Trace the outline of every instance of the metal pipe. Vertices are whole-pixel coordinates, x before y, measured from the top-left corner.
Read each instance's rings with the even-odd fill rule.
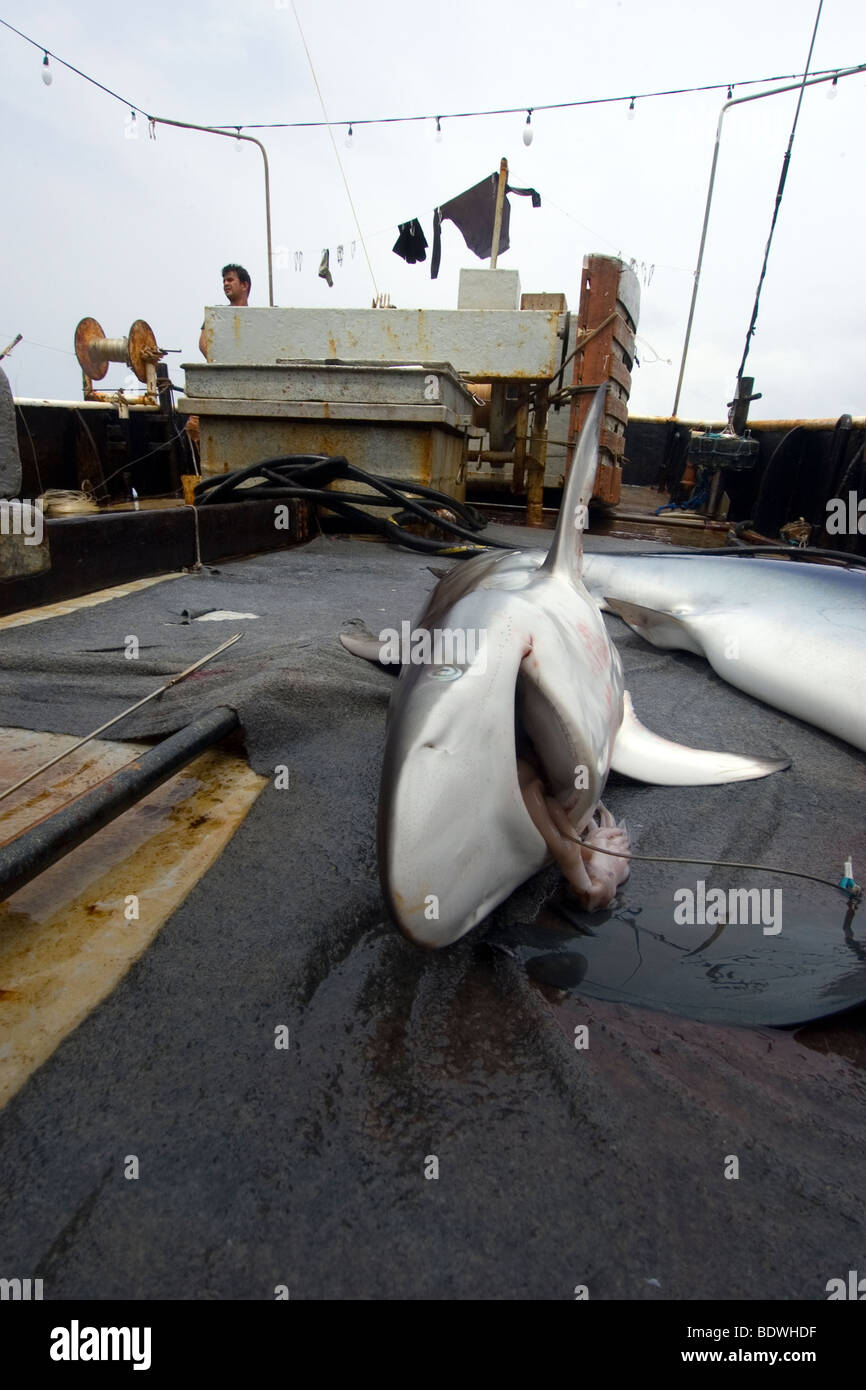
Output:
[[[216,134],[227,138],[246,141],[255,144],[260,149],[264,164],[268,281],[269,293],[269,306],[274,307],[270,196],[268,159],[264,145],[256,138],[227,130],[157,117],[148,116],[148,120],[153,124],[164,124],[170,126]]]
[[[0,802],[67,757],[71,753],[98,736],[150,701],[156,698],[213,659],[219,654],[239,641],[244,634],[240,633],[229,639],[212,652],[192,664],[141,699],[98,727],[69,747],[0,793]]]
[[[59,810],[0,847],[0,901],[4,901],[37,876],[143,798],[206,749],[219,742],[239,725],[237,713],[229,707],[219,707],[177,732]]]
[[[79,410],[117,410],[117,404],[113,402],[103,401],[60,400],[60,399],[14,397],[14,404],[19,407],[40,407],[61,408]],[[158,407],[154,405],[141,405],[136,403],[137,397],[127,401],[127,409],[153,412]]]
[[[526,526],[531,527],[539,527],[543,525],[543,493],[547,446],[548,402],[546,391],[542,388],[536,400],[533,415],[532,435],[529,449],[527,479]]]
[[[816,85],[866,71],[866,63],[825,76],[811,78],[805,82],[801,81],[727,101],[723,104],[719,115],[697,262],[694,274],[694,283],[675,398],[672,411],[672,418],[676,419],[681,392],[692,327],[705,247],[720,145],[722,126],[725,114],[732,107],[786,92],[800,90],[805,86]]]

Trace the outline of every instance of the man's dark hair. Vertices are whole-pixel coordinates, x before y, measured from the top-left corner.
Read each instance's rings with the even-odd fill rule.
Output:
[[[222,268],[221,274],[224,278],[228,272],[234,271],[241,283],[246,285],[248,289],[251,288],[251,279],[249,274],[243,266],[235,263],[229,263]]]

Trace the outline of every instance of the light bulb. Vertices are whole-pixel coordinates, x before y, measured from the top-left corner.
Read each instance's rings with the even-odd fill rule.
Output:
[[[47,86],[51,85],[53,78],[53,74],[50,68],[48,55],[46,51],[43,58],[42,73],[42,77],[43,83]]]
[[[727,90],[727,100],[731,102],[733,95],[733,89],[730,83]]]
[[[631,98],[629,107],[627,113],[627,120],[635,120],[635,99]]]
[[[350,123],[344,143],[346,148],[350,150],[353,146],[354,141],[353,136],[353,128]]]
[[[532,111],[528,109],[526,121],[522,134],[524,143],[528,148],[532,143],[534,134],[531,122]]]
[[[234,148],[236,154],[240,153],[242,149],[242,143],[240,138],[241,128],[236,126],[236,140]]]
[[[434,139],[436,143],[441,143],[443,138],[441,128],[440,119],[438,116],[436,119],[436,131]]]
[[[838,77],[834,76],[831,84],[827,91],[827,100],[834,100],[837,95],[837,85]]]

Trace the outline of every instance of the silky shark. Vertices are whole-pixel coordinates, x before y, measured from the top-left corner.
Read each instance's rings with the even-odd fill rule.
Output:
[[[732,555],[667,555],[660,551],[657,555],[595,554],[585,556],[584,584],[604,608],[617,614],[635,631],[658,648],[683,650],[705,657],[722,680],[753,696],[866,751],[866,569],[840,568],[808,561]]]
[[[596,465],[605,389],[599,389],[583,427],[550,551],[497,551],[462,562],[440,581],[414,628],[414,637],[427,637],[396,654],[391,639],[341,637],[347,651],[383,663],[402,661],[389,710],[378,810],[377,841],[380,879],[387,906],[401,930],[418,945],[440,948],[461,938],[552,857],[560,864],[583,907],[609,906],[629,864],[609,851],[628,852],[627,833],[600,804],[609,769],[646,781],[669,785],[706,785],[763,777],[788,766],[787,762],[686,748],[653,734],[638,722],[623,686],[622,666],[597,604],[582,582],[582,536]],[[456,659],[437,659],[436,636],[464,637]]]

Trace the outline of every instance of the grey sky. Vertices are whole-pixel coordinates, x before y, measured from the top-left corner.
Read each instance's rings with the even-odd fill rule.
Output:
[[[122,336],[137,316],[151,322],[160,345],[182,351],[168,359],[174,380],[182,383],[181,362],[196,358],[203,304],[224,303],[218,269],[236,259],[252,272],[254,305],[268,302],[261,160],[252,146],[162,127],[152,142],[140,116],[137,139],[128,138],[129,111],[55,63],[51,87],[40,81],[41,54],[0,28],[0,109],[4,133],[6,288],[0,315],[1,347],[18,331],[26,339],[4,363],[16,395],[80,398],[80,373],[71,350],[75,323],[86,314],[96,317],[110,336]],[[378,283],[398,307],[455,307],[460,266],[482,266],[446,222],[440,277],[431,282],[428,263],[409,267],[391,252],[399,223],[417,215],[432,242],[432,209],[493,171],[506,154],[512,183],[540,189],[542,209],[512,197],[511,248],[500,264],[519,268],[523,290],[564,290],[576,310],[582,257],[593,250],[635,259],[644,284],[632,413],[668,415],[673,401],[721,92],[639,101],[632,121],[622,105],[534,114],[535,141],[527,150],[521,138],[525,115],[443,122],[443,140],[436,144],[433,125],[356,126],[353,149],[334,131]],[[408,5],[391,0],[295,0],[331,120],[540,104],[798,72],[805,60],[818,0],[594,0]],[[835,101],[821,87],[806,93],[749,367],[764,398],[752,412],[760,419],[864,412],[866,290],[861,262],[866,75],[840,80]],[[322,119],[291,5],[275,0],[113,7],[98,18],[70,4],[1,0],[0,16],[148,112],[198,123]],[[720,419],[739,365],[795,99],[792,94],[751,104],[728,115],[681,415]],[[271,160],[276,303],[370,307],[373,286],[326,130],[260,131]],[[825,0],[812,67],[835,69],[866,61],[866,9],[861,0]],[[334,289],[316,276],[322,248],[330,247]],[[120,384],[125,369],[115,367],[106,382]]]

